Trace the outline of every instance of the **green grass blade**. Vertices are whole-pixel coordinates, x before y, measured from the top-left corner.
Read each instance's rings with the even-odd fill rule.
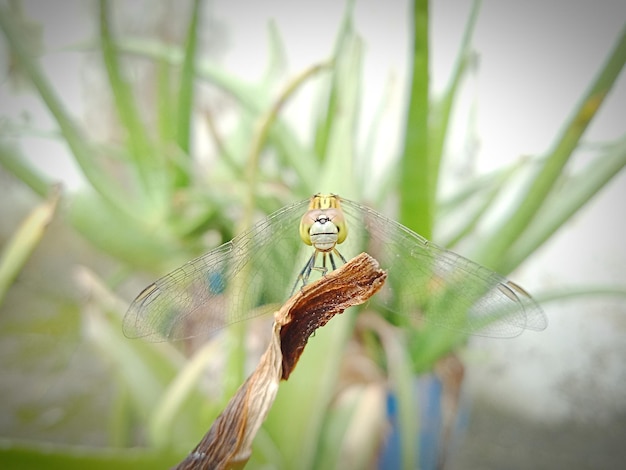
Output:
[[[141,181],[147,190],[151,190],[150,174],[153,154],[147,133],[136,105],[132,88],[125,78],[121,69],[120,62],[110,27],[110,8],[108,0],[100,0],[99,4],[100,36],[102,55],[119,118],[125,129],[131,155]]]
[[[330,135],[334,127],[333,123],[337,114],[338,108],[338,98],[340,94],[338,79],[338,74],[334,73],[331,77],[329,88],[327,91],[328,95],[325,99],[325,105],[323,110],[318,117],[318,124],[316,124],[314,146],[316,155],[321,163],[326,160],[327,156]],[[333,54],[334,69],[337,70],[337,64],[341,59],[347,46],[347,42],[354,37],[353,16],[354,1],[349,1],[346,6],[346,10],[340,27]]]
[[[620,143],[614,146],[604,155],[597,158],[575,176],[567,181],[564,186],[558,193],[552,194],[541,211],[521,237],[512,247],[503,264],[504,270],[508,272],[514,269],[544,243],[603,188],[626,167],[626,139],[622,139]]]
[[[520,161],[514,165],[474,179],[462,188],[451,198],[439,204],[438,211],[440,223],[452,225],[457,230],[450,230],[452,234],[443,239],[439,238],[438,242],[448,249],[452,249],[467,236],[471,234],[486,214],[498,200],[498,197],[512,179],[524,165],[525,161]]]
[[[287,62],[286,48],[275,20],[271,19],[268,25],[268,64],[266,69],[264,81],[269,82],[275,77],[279,77],[281,73],[285,71]]]
[[[543,293],[536,296],[536,300],[543,305],[549,302],[558,302],[574,300],[589,299],[596,297],[603,300],[610,298],[626,298],[626,286],[596,285],[598,286],[588,285],[583,286],[564,288]]]
[[[475,257],[489,267],[505,272],[502,261],[505,257],[507,251],[521,235],[537,213],[561,175],[563,169],[579,143],[580,139],[619,76],[626,62],[626,26],[605,64],[576,109],[545,161],[544,165],[531,184],[516,210],[491,236],[484,240]]]
[[[270,129],[268,139],[275,148],[285,163],[297,173],[299,178],[296,185],[291,185],[292,193],[310,195],[318,190],[311,180],[314,168],[315,154],[308,145],[304,145],[290,126],[279,117]],[[259,91],[259,86],[252,86],[235,76],[212,64],[205,62],[199,62],[196,66],[196,73],[198,78],[208,82],[229,95],[246,110],[255,115],[265,112],[267,107],[267,91]],[[174,48],[158,43],[128,39],[119,45],[120,49],[130,54],[135,54],[143,57],[166,61],[174,66],[181,65],[183,58],[181,52]]]
[[[288,82],[285,87],[269,109],[259,118],[257,127],[253,136],[250,151],[246,165],[246,178],[248,190],[247,214],[244,218],[242,226],[246,228],[250,226],[251,222],[252,213],[257,195],[256,189],[261,153],[267,143],[271,130],[278,119],[281,111],[289,100],[300,88],[305,83],[312,77],[328,68],[328,63],[322,63],[311,66]],[[309,179],[313,176],[311,164],[313,163],[304,159],[299,166],[301,168],[300,173],[309,170],[309,173],[304,173]],[[304,169],[305,164],[308,168]]]
[[[78,277],[83,287],[89,294],[89,303],[86,307],[83,330],[90,342],[113,368],[120,383],[127,390],[129,400],[133,405],[134,414],[152,425],[147,436],[151,446],[162,448],[179,445],[187,445],[205,430],[206,424],[201,418],[206,398],[194,385],[200,370],[195,366],[195,376],[187,372],[182,378],[180,374],[185,360],[182,354],[171,344],[163,343],[151,343],[139,340],[130,340],[121,335],[121,312],[127,305],[119,301],[99,279],[88,270],[82,270]],[[180,408],[180,403],[175,402],[177,397],[180,401],[183,395],[186,400],[184,410]],[[167,430],[158,427],[158,423],[168,425]],[[199,360],[208,358],[205,353]],[[172,408],[180,410],[177,414]]]
[[[332,407],[328,411],[321,434],[314,468],[319,469],[340,468],[361,469],[372,468],[372,463],[378,461],[380,437],[382,433],[386,431],[387,423],[385,418],[387,389],[383,383],[373,383],[363,384],[351,383],[348,387],[340,392]]]
[[[437,187],[437,182],[439,175],[439,170],[443,153],[445,141],[448,134],[449,123],[452,111],[460,84],[471,59],[471,43],[480,8],[480,0],[475,0],[473,4],[470,16],[467,22],[463,37],[450,82],[444,95],[438,104],[436,112],[431,112],[431,123],[430,125],[431,137],[429,149],[433,168],[433,176],[435,179],[435,188]],[[436,189],[435,189],[434,198],[436,195]]]
[[[193,107],[194,93],[195,65],[198,35],[198,25],[201,1],[195,0],[193,6],[188,29],[182,66],[180,85],[178,96],[178,107],[177,118],[178,122],[177,137],[178,146],[188,158],[190,154],[191,127],[194,105]],[[189,183],[189,176],[188,172],[176,171],[174,179],[174,187],[186,187]]]
[[[230,170],[237,180],[243,179],[244,173],[244,168],[241,162],[240,162],[234,157],[234,153],[227,148],[224,138],[219,131],[215,120],[211,111],[207,108],[202,111],[203,121],[206,125],[208,131],[215,146],[221,162]]]
[[[88,191],[73,195],[72,202],[68,209],[69,222],[84,236],[89,240],[92,245],[136,268],[141,268],[154,273],[161,273],[171,265],[172,261],[181,256],[191,257],[190,253],[185,254],[177,240],[173,237],[169,226],[163,224],[161,219],[156,218],[147,223],[143,223],[136,214],[129,215],[124,212],[114,210],[95,194]]]
[[[322,164],[322,179],[313,175],[308,176],[318,180],[318,186],[317,191],[339,193],[349,198],[360,198],[360,193],[366,189],[356,179],[354,163],[354,156],[356,152],[356,130],[360,105],[360,99],[363,51],[364,47],[362,39],[353,33],[342,40],[341,49],[335,57],[333,79],[333,92],[334,96],[328,119],[332,124],[327,130],[327,141],[326,154]]]
[[[83,470],[87,468],[91,470],[109,470],[113,467],[117,470],[136,470],[162,468],[166,468],[176,464],[182,457],[171,453],[156,452],[151,450],[101,448],[78,446],[71,446],[37,442],[0,439],[0,460],[5,468],[16,470],[44,469],[49,470]]]
[[[429,145],[429,127],[428,123],[429,109],[429,44],[428,40],[429,28],[429,0],[413,0],[413,40],[411,82],[409,106],[406,122],[404,146],[402,154],[400,173],[400,222],[427,238],[431,238],[434,213],[434,197],[436,190],[434,186],[436,179],[432,173],[434,166],[430,160]]]
[[[497,186],[493,186],[486,192],[488,193],[482,195],[482,199],[477,207],[469,207],[469,218],[465,213],[465,224],[461,226],[446,240],[440,243],[448,249],[452,249],[473,232],[488,211],[497,200],[497,196],[502,188]]]
[[[176,135],[176,111],[175,98],[172,92],[172,78],[173,72],[171,64],[165,60],[161,59],[156,59],[157,103],[157,124],[158,134],[161,146],[165,146],[170,142],[175,141]]]
[[[108,364],[112,364],[120,384],[128,389],[136,413],[144,420],[149,418],[164,392],[168,384],[176,374],[176,368],[165,352],[169,345],[157,345],[150,343],[129,340],[120,334],[121,328],[121,321],[111,321],[111,312],[105,312],[101,305],[92,305],[84,317],[84,330],[90,343]]]
[[[247,110],[257,113],[262,111],[267,102],[266,96],[259,95],[258,87],[252,85],[238,77],[213,64],[206,61],[201,61],[196,64],[195,71],[197,77],[210,83],[229,95]],[[182,66],[184,55],[179,48],[156,41],[150,41],[132,38],[125,38],[117,44],[118,50],[128,54],[150,59],[164,61],[173,66]]]
[[[355,176],[360,186],[368,185],[368,193],[366,199],[362,199],[364,203],[366,201],[374,207],[383,207],[383,202],[389,192],[386,184],[393,176],[393,169],[387,166],[381,172],[376,174],[376,183],[371,186],[372,175],[365,172],[372,172],[376,166],[375,162],[380,159],[380,150],[381,146],[386,146],[386,134],[383,130],[384,125],[390,116],[391,106],[395,82],[394,77],[389,77],[384,91],[381,95],[380,100],[377,104],[375,110],[372,120],[369,124],[364,145],[361,152],[355,155],[356,160],[355,165]]]
[[[62,134],[66,141],[85,177],[97,192],[109,203],[120,210],[128,209],[128,201],[123,200],[121,189],[97,163],[97,159],[94,156],[94,149],[78,127],[71,118],[69,113],[58,97],[41,69],[39,64],[26,47],[22,37],[24,33],[16,27],[17,23],[7,8],[0,8],[0,28],[4,34],[11,52],[28,76],[59,126]]]
[[[20,225],[17,230],[5,245],[0,256],[0,306],[2,303],[6,293],[38,245],[44,235],[45,231],[55,214],[60,195],[60,187],[55,187],[47,200],[33,210],[29,215]]]
[[[200,390],[199,385],[206,376],[206,372],[213,359],[226,353],[225,341],[209,341],[202,346],[189,360],[167,387],[164,393],[152,412],[149,427],[151,441],[158,447],[165,447],[172,442],[171,431],[182,416],[197,416],[200,408],[206,405],[209,400]],[[192,423],[198,427],[200,432],[206,427],[208,429],[210,422],[205,423],[193,419]],[[215,404],[215,410],[213,418],[217,417],[220,411],[217,407],[224,404]]]
[[[0,164],[8,172],[20,180],[29,187],[37,194],[42,197],[45,197],[49,190],[51,184],[43,174],[29,164],[23,155],[18,152],[18,150],[7,144],[0,142]]]

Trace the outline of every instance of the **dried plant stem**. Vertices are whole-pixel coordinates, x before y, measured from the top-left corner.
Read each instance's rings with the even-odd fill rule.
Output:
[[[194,450],[175,468],[179,470],[200,469],[232,469],[243,468],[250,457],[252,441],[274,402],[280,380],[287,379],[295,366],[311,334],[318,328],[325,325],[331,318],[351,306],[362,304],[378,291],[384,283],[387,273],[379,268],[378,262],[367,254],[363,253],[343,266],[304,288],[289,299],[275,315],[272,338],[256,369],[243,384]]]

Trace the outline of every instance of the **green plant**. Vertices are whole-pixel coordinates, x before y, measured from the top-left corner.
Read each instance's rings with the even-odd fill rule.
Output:
[[[86,49],[101,56],[120,136],[117,142],[97,142],[59,99],[24,36],[19,10],[13,7],[0,9],[0,25],[10,52],[57,123],[60,136],[88,182],[83,190],[62,195],[67,201],[60,218],[112,261],[117,270],[104,283],[83,271],[80,279],[91,296],[89,302],[67,302],[81,313],[73,328],[83,325],[84,340],[104,364],[115,385],[108,424],[109,448],[84,450],[70,446],[58,446],[49,454],[45,445],[10,441],[0,455],[15,468],[34,466],[148,468],[177,462],[197,441],[244,377],[240,330],[223,343],[205,345],[188,363],[173,345],[129,341],[120,336],[120,317],[126,306],[111,295],[121,280],[141,270],[155,277],[210,248],[203,237],[209,229],[223,242],[250,225],[258,212],[266,213],[318,191],[337,192],[353,199],[379,204],[393,195],[400,199],[399,221],[430,238],[434,224],[461,211],[472,212],[457,229],[449,244],[470,239],[476,226],[521,167],[518,163],[460,189],[456,198],[439,202],[437,186],[444,173],[443,152],[456,96],[466,72],[479,4],[474,5],[449,87],[441,99],[432,99],[428,79],[428,1],[414,1],[412,84],[399,174],[392,174],[370,195],[363,168],[372,168],[374,155],[364,155],[357,166],[356,125],[359,109],[363,43],[352,22],[351,2],[329,59],[283,81],[280,37],[275,27],[270,27],[270,67],[259,83],[248,84],[198,55],[198,23],[203,3],[193,1],[182,44],[168,44],[158,38],[147,42],[114,34],[110,3],[103,0],[98,3],[98,38]],[[601,71],[548,153],[533,163],[538,169],[525,194],[489,234],[471,245],[477,261],[506,274],[517,267],[626,165],[626,138],[601,149],[585,173],[570,175],[562,171],[626,62],[626,34],[622,34]],[[282,386],[272,413],[257,439],[252,464],[271,463],[281,468],[326,467],[336,464],[343,440],[372,396],[368,387],[357,387],[340,403],[333,403],[342,374],[340,360],[353,333],[353,321],[348,317],[336,319],[311,342],[292,380]],[[416,372],[429,371],[437,360],[458,345],[462,338],[434,328],[408,332],[398,346],[383,341],[377,346],[402,407],[404,439],[413,443],[418,426],[408,411],[415,407],[410,378]],[[310,132],[314,145],[304,143],[281,113],[286,103],[303,88],[315,85],[320,100]],[[27,163],[7,135],[0,142],[0,164],[42,198],[48,194],[53,183]],[[197,89],[207,83],[231,99],[238,114],[235,129],[225,134],[218,131],[211,113],[198,105]],[[194,114],[209,130],[218,152],[212,167],[200,167],[190,147]],[[209,401],[198,387],[205,364],[227,351],[231,358],[220,389]],[[144,84],[131,81],[126,66],[134,61],[147,62],[154,80],[150,109],[143,109],[137,98]],[[23,249],[16,258],[13,245],[6,245],[3,261],[8,276],[2,277],[4,291],[27,260]],[[43,222],[27,238],[26,252],[35,249]],[[137,442],[133,430],[140,427],[144,449],[126,449]],[[405,446],[404,465],[414,467],[410,446]],[[243,216],[237,221],[229,208],[242,205]],[[376,448],[368,445],[364,457],[372,458]]]

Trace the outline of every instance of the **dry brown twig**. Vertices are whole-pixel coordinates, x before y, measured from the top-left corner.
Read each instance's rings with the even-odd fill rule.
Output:
[[[243,468],[250,457],[252,441],[269,411],[277,393],[280,380],[286,380],[293,370],[311,334],[318,328],[323,326],[334,316],[341,313],[349,307],[364,303],[381,288],[388,274],[379,268],[378,262],[366,253],[362,253],[340,268],[329,273],[317,281],[306,286],[290,298],[275,315],[271,342],[255,370],[243,384],[194,450],[175,468],[179,470],[202,469],[218,470]]]

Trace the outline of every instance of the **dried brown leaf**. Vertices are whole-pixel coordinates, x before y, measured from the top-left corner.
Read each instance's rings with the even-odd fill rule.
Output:
[[[272,338],[256,369],[239,389],[198,445],[176,469],[180,470],[199,469],[235,469],[244,467],[251,454],[252,441],[270,409],[276,396],[280,379],[287,379],[293,370],[311,334],[318,328],[323,326],[334,316],[343,312],[348,307],[364,303],[383,286],[387,273],[380,269],[377,261],[366,253],[362,253],[343,266],[302,289],[291,297],[275,315]]]

